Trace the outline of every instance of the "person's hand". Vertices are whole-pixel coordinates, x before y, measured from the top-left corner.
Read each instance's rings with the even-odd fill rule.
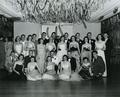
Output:
[[[20,73],[16,71],[16,74],[20,75]]]

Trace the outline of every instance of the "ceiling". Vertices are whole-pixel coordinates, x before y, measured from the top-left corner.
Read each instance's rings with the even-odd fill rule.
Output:
[[[114,15],[115,14],[117,14],[119,11],[120,13],[120,0],[106,0],[108,1],[104,3],[106,4],[101,5],[96,11],[92,12],[91,17],[89,21],[90,22],[99,22]],[[16,10],[14,6],[13,6],[7,1],[13,1],[11,0],[0,0],[0,14],[5,16],[8,17],[18,17],[22,18],[22,13],[20,11]],[[114,11],[116,7],[117,10],[116,13],[114,13],[113,14],[113,9]]]
[[[21,13],[14,10],[15,9],[11,7],[8,2],[5,1],[7,0],[0,0],[0,14],[5,16],[6,17],[10,18],[15,17],[20,17],[21,19],[22,15]]]

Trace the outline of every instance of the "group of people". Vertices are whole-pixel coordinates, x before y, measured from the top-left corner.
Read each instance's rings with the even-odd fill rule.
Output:
[[[64,34],[60,26],[56,27],[55,28],[55,32],[53,32],[49,37],[49,29],[47,26],[46,32],[41,33],[41,38],[37,39],[37,35],[36,34],[30,35],[27,36],[23,34],[19,36],[16,36],[15,41],[10,43],[6,37],[5,48],[5,67],[9,72],[10,73],[8,78],[14,80],[30,80],[34,81],[43,79],[50,80],[58,80],[58,79],[67,81],[74,80],[89,79],[96,78],[107,77],[107,67],[109,66],[110,56],[110,47],[109,38],[107,33],[104,33],[104,35],[100,34],[97,35],[96,39],[92,39],[92,33],[88,32],[84,39],[80,39],[80,33],[77,33],[69,38],[69,33],[65,32]],[[61,34],[61,36],[58,36],[57,33],[58,27]]]

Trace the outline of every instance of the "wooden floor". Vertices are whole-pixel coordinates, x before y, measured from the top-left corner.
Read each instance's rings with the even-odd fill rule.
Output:
[[[28,81],[24,82],[16,81],[0,81],[0,97],[120,97],[120,77],[117,77],[113,78],[107,78],[109,79],[104,78],[103,80],[82,80],[79,82],[73,82],[55,81],[38,81],[34,82]]]

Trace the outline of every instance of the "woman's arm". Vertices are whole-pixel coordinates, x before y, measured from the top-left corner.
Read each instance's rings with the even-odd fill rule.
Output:
[[[49,27],[47,27],[46,30],[46,34],[48,38],[50,38],[49,33]]]
[[[69,51],[71,47],[71,42],[69,45]]]
[[[19,72],[15,70],[16,66],[16,62],[13,67],[13,71],[19,75],[21,74]]]
[[[62,37],[64,35],[60,25],[59,23],[58,27],[61,34]]]
[[[104,42],[103,50],[102,48],[103,51],[106,50],[106,46]]]
[[[80,54],[80,50],[78,42],[77,45],[79,56]]]
[[[36,62],[36,66],[39,72],[40,72],[41,74],[40,69],[37,63]]]

